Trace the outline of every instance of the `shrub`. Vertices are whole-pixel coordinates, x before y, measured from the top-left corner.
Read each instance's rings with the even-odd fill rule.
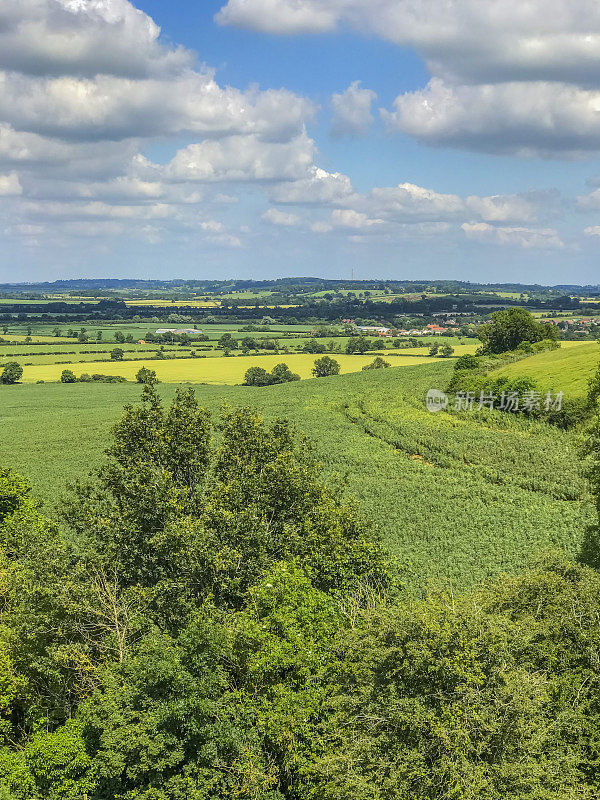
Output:
[[[466,354],[457,358],[455,365],[455,370],[466,370],[475,369],[479,368],[480,364],[480,360],[477,356],[470,354]]]
[[[378,356],[370,364],[366,365],[361,369],[364,371],[384,368],[388,368],[392,365],[383,359],[382,357]]]

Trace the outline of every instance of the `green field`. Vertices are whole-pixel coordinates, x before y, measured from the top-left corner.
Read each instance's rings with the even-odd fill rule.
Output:
[[[566,395],[577,396],[582,396],[586,394],[589,380],[600,363],[600,348],[596,342],[563,342],[560,349],[537,354],[494,371],[494,375],[504,375],[512,378],[522,376],[531,377],[543,390],[556,391],[563,391]]]
[[[492,412],[459,415],[427,413],[422,400],[428,388],[447,386],[453,362],[429,359],[426,364],[319,379],[261,389],[229,386],[196,386],[200,402],[216,412],[223,402],[260,408],[267,417],[288,416],[313,439],[329,480],[346,475],[348,492],[357,498],[362,512],[382,534],[398,559],[404,581],[416,592],[431,582],[450,582],[456,589],[474,584],[503,570],[515,571],[528,563],[535,552],[559,546],[572,556],[579,550],[586,525],[592,521],[592,506],[580,469],[575,437],[546,425]],[[141,388],[133,384],[23,385],[0,387],[0,415],[7,435],[1,440],[2,461],[31,478],[36,493],[52,504],[67,482],[84,475],[99,464],[113,424],[125,403],[137,401]],[[223,359],[233,370],[245,367],[246,358]],[[164,383],[158,387],[165,399],[172,396],[176,387]],[[150,363],[176,369],[186,362]],[[212,360],[192,362],[203,369]],[[355,357],[355,365],[370,358]],[[303,357],[311,365],[313,357]]]

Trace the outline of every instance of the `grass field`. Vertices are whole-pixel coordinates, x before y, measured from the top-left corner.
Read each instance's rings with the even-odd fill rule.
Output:
[[[304,378],[311,377],[315,359],[320,356],[304,354],[281,354],[278,355],[200,358],[164,360],[132,360],[120,362],[83,362],[76,364],[75,374],[101,372],[105,374],[122,376],[130,380],[135,380],[135,375],[142,366],[146,366],[156,371],[159,381],[171,383],[200,383],[233,385],[242,383],[249,367],[258,366],[270,371],[277,363],[286,362],[291,370]],[[36,365],[24,367],[23,383],[35,383],[40,380],[47,381],[58,381],[65,364],[52,364],[50,365]],[[361,356],[336,355],[335,359],[340,363],[342,373],[354,372],[373,361],[373,354]],[[394,366],[410,366],[427,361],[425,356],[399,356],[394,358]]]
[[[494,371],[493,375],[505,375],[509,377],[527,376],[533,379],[543,390],[562,391],[567,395],[576,396],[582,396],[586,394],[589,380],[600,363],[600,348],[596,342],[563,342],[560,349],[537,354]]]
[[[453,363],[429,360],[427,364],[353,374],[260,389],[229,386],[195,386],[200,402],[216,413],[223,402],[257,407],[269,418],[286,415],[312,438],[329,480],[346,475],[348,492],[357,498],[362,512],[382,534],[391,550],[397,555],[402,576],[409,587],[417,592],[429,582],[449,582],[457,589],[474,584],[503,570],[516,571],[544,548],[560,547],[572,555],[578,551],[586,525],[593,519],[592,505],[580,469],[574,436],[546,425],[492,412],[465,414],[428,414],[422,401],[428,388],[447,386]],[[138,400],[141,387],[133,384],[23,385],[0,387],[0,414],[6,434],[0,441],[1,463],[13,466],[32,480],[37,494],[48,500],[47,512],[67,482],[86,474],[100,463],[110,430],[125,403]],[[171,398],[176,387],[162,383],[158,389],[165,398]],[[227,359],[233,365],[244,360]]]

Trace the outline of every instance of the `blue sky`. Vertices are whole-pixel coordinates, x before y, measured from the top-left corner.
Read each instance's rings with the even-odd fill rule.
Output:
[[[142,0],[4,0],[0,15],[0,281],[89,276],[140,277],[275,277],[283,275],[431,278],[552,283],[599,283],[600,215],[600,10],[593,0],[534,0],[526,6],[516,0],[455,0],[309,0]]]

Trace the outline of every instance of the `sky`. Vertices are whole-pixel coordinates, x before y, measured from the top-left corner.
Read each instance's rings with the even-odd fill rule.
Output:
[[[266,279],[284,276],[318,276],[334,278],[457,279],[485,282],[600,284],[600,4],[595,0],[295,0],[21,0],[2,0],[0,7],[0,282],[89,277]]]

